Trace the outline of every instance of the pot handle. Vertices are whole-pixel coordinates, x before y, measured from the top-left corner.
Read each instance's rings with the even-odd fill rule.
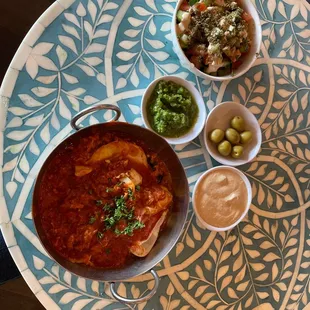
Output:
[[[141,303],[147,301],[152,297],[153,297],[157,290],[159,285],[159,278],[157,274],[154,270],[152,270],[150,271],[154,278],[155,282],[153,289],[149,292],[146,296],[135,299],[131,299],[120,296],[116,291],[115,284],[115,282],[111,282],[110,285],[110,289],[113,297],[118,301],[122,303],[129,304],[134,304]]]
[[[71,127],[77,131],[81,129],[82,128],[77,125],[77,121],[82,117],[90,113],[92,113],[98,110],[112,110],[116,112],[116,114],[109,122],[113,121],[117,121],[120,118],[121,114],[121,110],[117,106],[109,104],[101,104],[83,110],[74,116],[70,123]]]

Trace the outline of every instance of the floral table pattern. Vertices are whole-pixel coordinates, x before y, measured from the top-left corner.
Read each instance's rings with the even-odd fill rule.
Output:
[[[310,297],[310,187],[310,113],[309,102],[310,80],[310,6],[305,0],[253,0],[259,13],[263,30],[263,42],[259,57],[250,71],[240,78],[224,83],[205,81],[183,68],[173,50],[170,34],[171,18],[176,0],[58,0],[38,20],[22,43],[9,68],[1,88],[0,123],[1,159],[2,171],[0,200],[1,228],[8,247],[20,271],[34,293],[47,309],[126,309],[112,299],[106,284],[77,277],[64,270],[52,261],[38,241],[31,217],[31,194],[36,176],[44,160],[57,144],[71,132],[69,121],[75,113],[90,105],[107,102],[118,105],[123,113],[123,120],[141,125],[140,102],[145,87],[156,77],[167,74],[175,74],[193,82],[204,97],[208,111],[221,101],[232,100],[245,105],[257,118],[263,131],[263,143],[258,157],[250,164],[240,167],[252,183],[253,201],[248,217],[236,228],[225,233],[213,233],[201,228],[190,208],[185,228],[175,248],[156,268],[161,278],[160,290],[151,301],[132,308],[138,309],[236,309],[301,309],[309,307]],[[191,143],[174,147],[186,170],[191,192],[197,179],[206,169],[218,164],[206,153],[201,136]],[[118,292],[129,297],[143,296],[152,285],[151,274],[146,274],[118,285]],[[84,126],[107,120],[111,117],[110,112],[92,114],[83,121]]]

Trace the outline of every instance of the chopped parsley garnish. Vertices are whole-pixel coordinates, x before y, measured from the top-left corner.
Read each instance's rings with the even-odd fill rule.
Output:
[[[133,230],[138,229],[144,227],[144,224],[143,224],[136,220],[134,220],[134,208],[127,208],[126,203],[125,197],[122,195],[123,196],[115,197],[114,202],[115,200],[115,208],[112,208],[111,205],[107,204],[103,207],[103,210],[108,212],[108,216],[104,219],[105,228],[106,230],[110,229],[119,223],[120,220],[124,220],[128,221],[128,225],[122,232],[117,229],[114,230],[115,234],[119,235],[121,234],[125,234],[132,235],[133,231]]]
[[[114,231],[116,235],[127,235],[132,236],[134,231],[134,230],[143,228],[144,227],[145,227],[144,223],[140,222],[141,221],[135,220],[137,221],[129,222],[127,227],[123,228],[125,229],[121,231],[117,229]]]
[[[106,188],[106,192],[108,193],[113,191],[113,188]]]
[[[115,218],[113,217],[108,217],[104,220],[106,228],[109,229],[115,224]]]
[[[115,185],[120,186],[125,182],[120,181]]]
[[[116,228],[114,231],[116,235],[120,235],[122,232],[118,229]]]
[[[97,237],[98,239],[102,239],[103,237],[103,233],[99,231],[97,233]]]
[[[95,216],[91,216],[89,219],[89,224],[93,224],[96,220],[96,217]]]
[[[111,205],[107,203],[103,206],[103,211],[107,211],[110,212],[111,210]]]
[[[135,187],[136,191],[140,191],[140,185],[136,185]]]
[[[91,196],[93,193],[92,189],[89,189],[88,192]]]
[[[103,204],[102,200],[96,200],[95,203],[98,207],[99,206]]]
[[[115,200],[116,207],[122,209],[126,207],[125,197],[123,195],[119,197],[115,197],[114,201]]]
[[[134,196],[133,192],[131,188],[127,188],[129,189],[127,190],[129,199],[131,199],[131,201],[134,197]]]

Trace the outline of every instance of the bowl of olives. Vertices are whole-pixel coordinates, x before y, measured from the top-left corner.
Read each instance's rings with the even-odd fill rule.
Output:
[[[237,166],[247,163],[254,159],[258,153],[260,149],[262,138],[260,127],[254,115],[245,107],[239,103],[231,102],[224,102],[215,107],[208,115],[204,131],[204,139],[205,145],[208,151],[213,158],[224,165]]]

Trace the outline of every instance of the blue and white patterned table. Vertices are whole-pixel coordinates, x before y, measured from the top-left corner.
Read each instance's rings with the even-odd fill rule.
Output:
[[[310,203],[309,198],[310,152],[309,148],[310,122],[309,94],[310,88],[310,5],[304,0],[256,0],[255,4],[260,15],[263,29],[263,42],[259,58],[251,70],[241,78],[225,83],[204,81],[181,67],[172,47],[170,33],[171,16],[176,0],[75,0],[57,0],[35,24],[21,45],[9,68],[1,88],[0,122],[1,160],[2,171],[0,199],[1,228],[10,252],[27,283],[44,306],[49,309],[120,309],[125,307],[113,301],[104,283],[93,282],[67,273],[50,259],[38,241],[31,217],[31,197],[34,181],[42,163],[55,146],[71,132],[69,121],[73,115],[85,107],[101,102],[117,104],[123,112],[123,120],[141,125],[140,102],[145,87],[155,78],[164,74],[175,74],[192,81],[203,95],[208,111],[223,100],[233,100],[245,105],[257,118],[262,127],[263,137],[261,152],[252,163],[241,167],[252,183],[253,201],[248,217],[235,229],[226,233],[214,233],[201,229],[190,208],[185,228],[174,250],[155,268],[161,277],[160,292],[149,303],[138,305],[136,309],[264,309],[301,309],[310,307]],[[174,147],[186,170],[191,191],[200,174],[217,163],[208,156],[200,137],[191,143]],[[146,274],[118,287],[119,293],[135,297],[142,296],[152,284],[151,275]],[[109,119],[111,115],[107,112],[94,114],[84,121],[84,126]]]

